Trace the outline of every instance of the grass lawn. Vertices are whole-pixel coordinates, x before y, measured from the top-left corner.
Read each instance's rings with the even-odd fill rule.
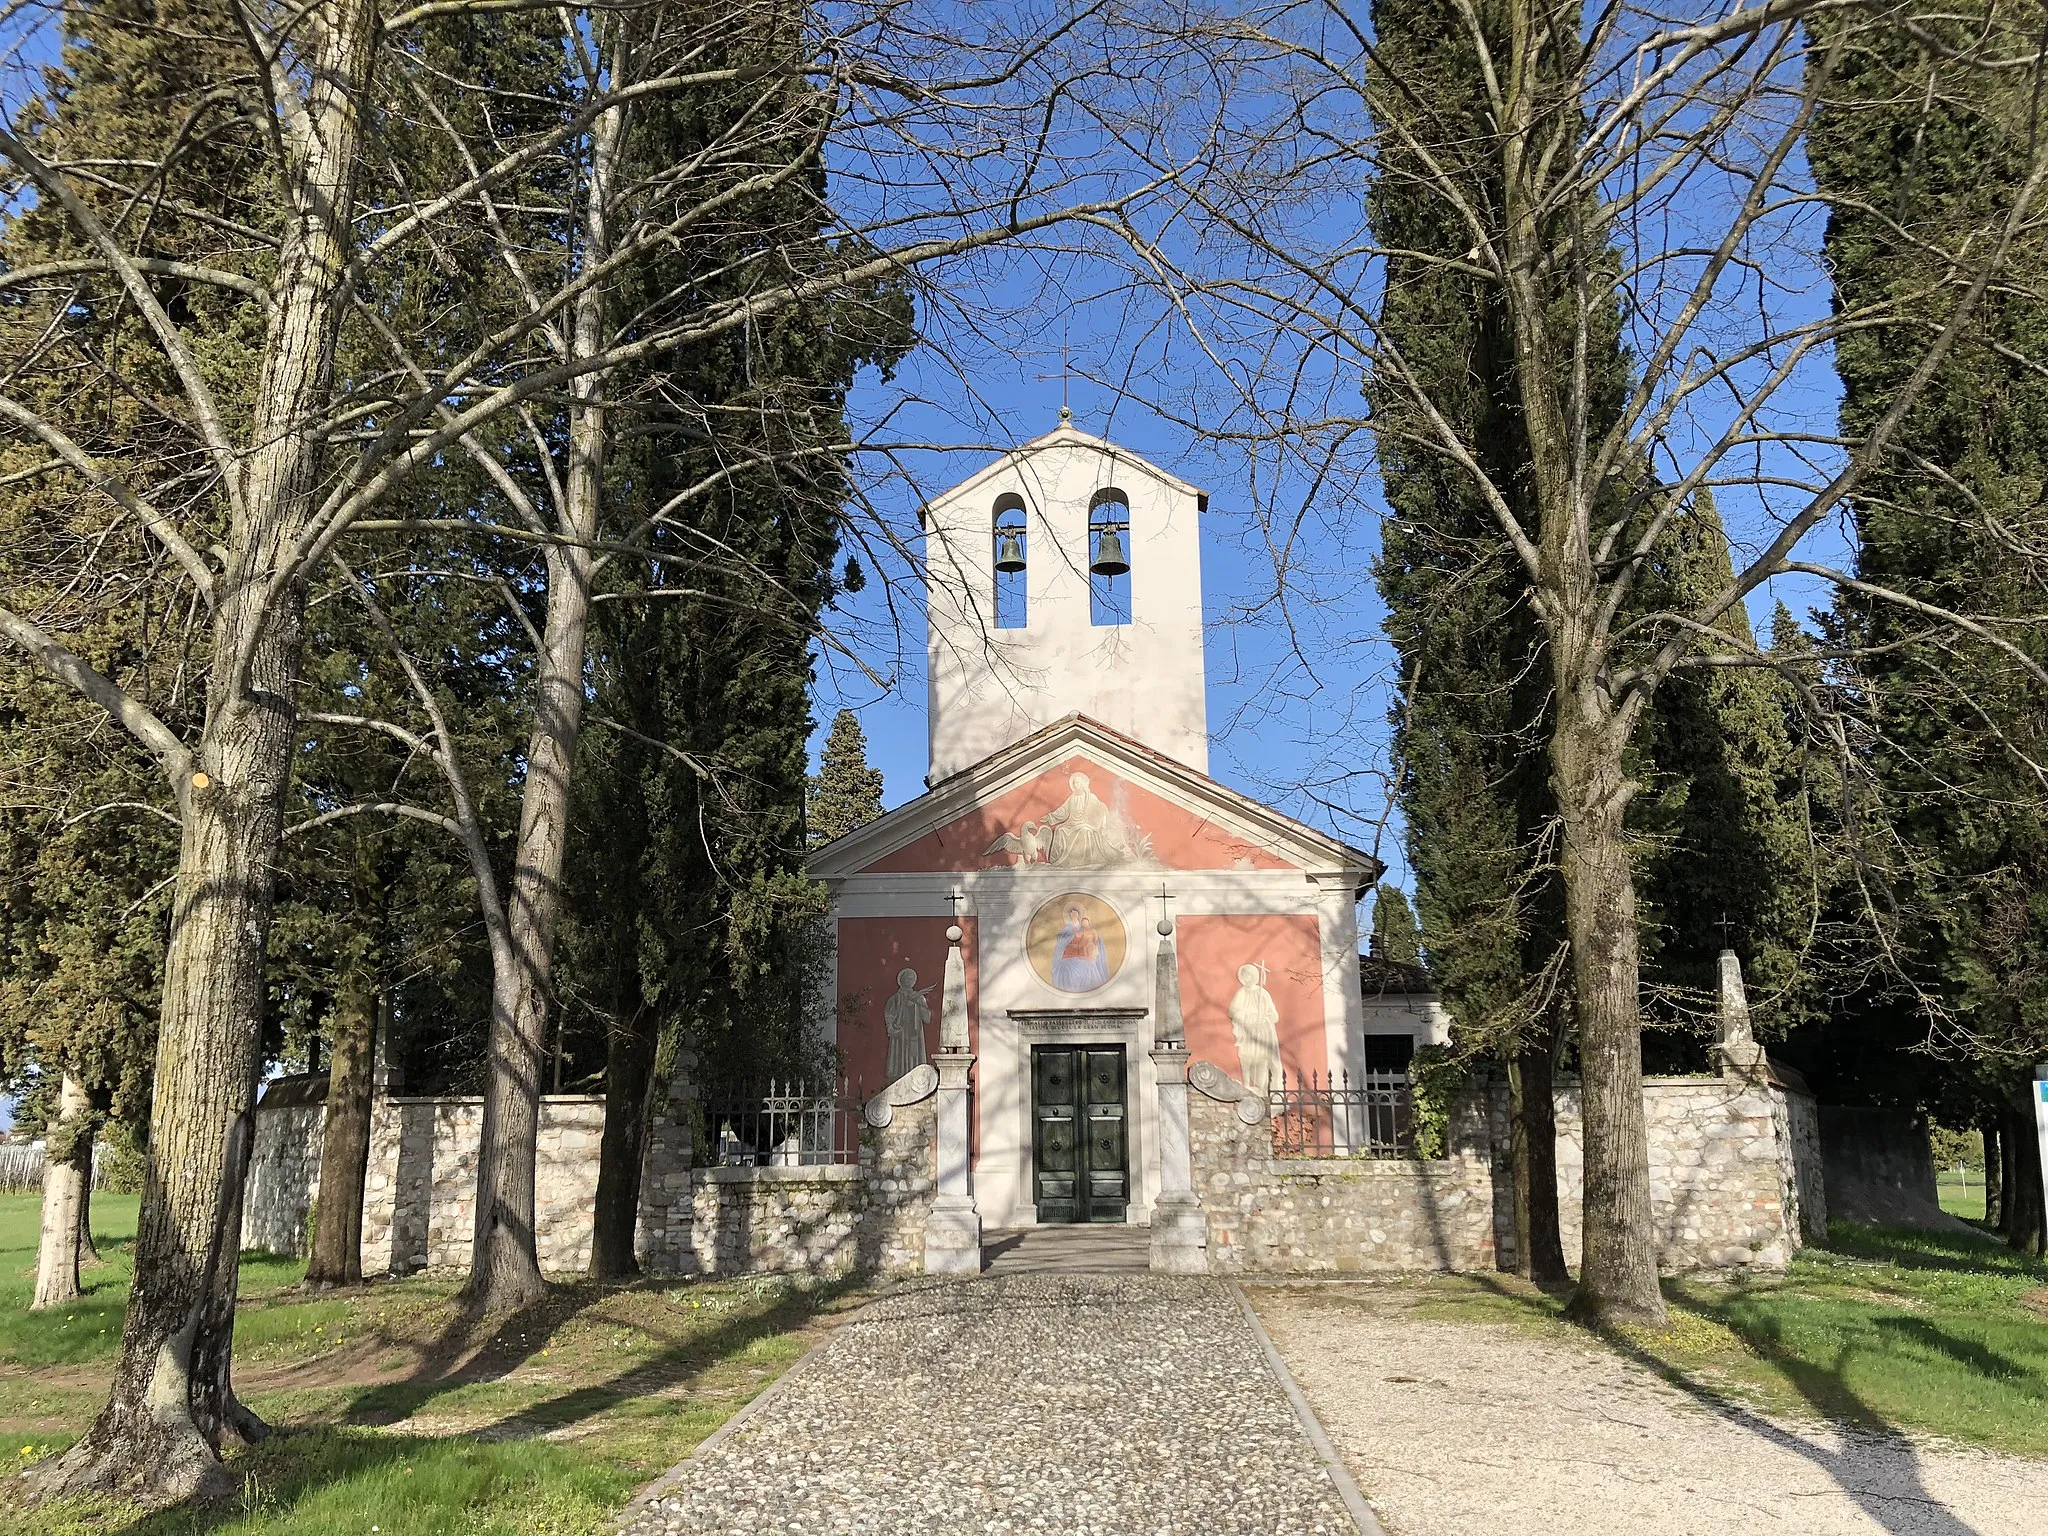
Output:
[[[1961,1172],[1952,1169],[1937,1171],[1937,1192],[1940,1205],[1945,1212],[1963,1219],[1982,1222],[1986,1217],[1985,1188],[1981,1169],[1970,1169],[1966,1180]]]
[[[1825,1246],[1805,1249],[1785,1274],[1724,1281],[1685,1279],[1665,1282],[1672,1326],[1662,1332],[1623,1330],[1606,1341],[1687,1389],[1773,1411],[1815,1414],[1868,1427],[1929,1433],[2023,1454],[2048,1456],[2048,1265],[1964,1236],[1837,1225]],[[1513,1322],[1547,1331],[1568,1328],[1559,1318],[1563,1299],[1500,1276],[1455,1276],[1429,1281],[1424,1316]]]
[[[547,1303],[489,1332],[468,1330],[453,1303],[460,1277],[422,1276],[316,1297],[295,1292],[303,1262],[245,1254],[235,1376],[241,1395],[281,1433],[231,1461],[243,1492],[224,1510],[151,1512],[96,1499],[28,1512],[0,1509],[0,1536],[310,1536],[373,1530],[417,1536],[606,1536],[633,1490],[677,1461],[802,1354],[857,1297],[844,1285],[766,1279],[620,1288],[565,1281]],[[0,1195],[0,1455],[17,1467],[70,1444],[104,1400],[128,1285],[137,1198],[102,1195],[94,1200],[95,1235],[105,1263],[87,1268],[84,1299],[72,1307],[30,1315],[37,1230],[36,1196]]]

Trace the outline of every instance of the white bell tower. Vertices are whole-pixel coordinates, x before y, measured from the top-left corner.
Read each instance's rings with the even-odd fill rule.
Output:
[[[923,508],[928,573],[930,782],[936,784],[1056,720],[1078,712],[1204,774],[1208,755],[1199,526],[1207,494],[1111,443],[1072,428],[1063,425],[1000,459]]]

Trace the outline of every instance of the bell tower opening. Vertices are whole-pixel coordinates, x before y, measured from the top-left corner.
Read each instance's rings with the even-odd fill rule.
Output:
[[[1199,489],[1117,445],[1065,425],[1004,455],[924,506],[932,783],[947,779],[1065,716],[1080,714],[1203,773],[1208,761],[1199,522],[1207,500]]]
[[[1096,627],[1127,625],[1131,622],[1130,508],[1126,494],[1113,486],[1096,491],[1089,506],[1090,538],[1090,623]]]
[[[995,501],[992,514],[994,547],[993,623],[998,629],[1022,629],[1028,626],[1028,571],[1026,507],[1021,495],[1011,492],[999,496]]]

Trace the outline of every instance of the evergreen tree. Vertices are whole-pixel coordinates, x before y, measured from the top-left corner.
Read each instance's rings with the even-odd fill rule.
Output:
[[[1906,1043],[1931,1044],[1939,1056],[1974,1060],[1977,1091],[2023,1159],[2035,1149],[2026,1065],[2048,1053],[2048,812],[2037,766],[2048,760],[2048,718],[2037,687],[2002,651],[1970,635],[1928,628],[1920,616],[1870,595],[1847,593],[1837,607],[1837,638],[1864,651],[1849,681],[1867,767],[1882,790],[1881,839],[1866,839],[1860,856],[1889,910],[1895,952],[1906,957],[1913,1002],[1873,999],[1873,1011],[1906,1014],[1888,1027]],[[1835,348],[1844,435],[1866,432],[1924,357],[1929,334],[1910,325],[1916,313],[1937,314],[1956,279],[1949,255],[1961,233],[2005,216],[2027,172],[2034,121],[2028,78],[1995,89],[1953,62],[1973,49],[2034,48],[2025,22],[1984,7],[1970,7],[1919,32],[1854,33],[1812,132],[1810,158],[1821,190],[1836,194],[1825,239],[1839,311],[1922,294],[1897,326],[1852,332]],[[2040,489],[2048,475],[2048,384],[2031,361],[2048,353],[2048,306],[2039,295],[2048,249],[2032,225],[2014,257],[2014,268],[1908,414],[1894,451],[1875,467],[1853,503],[1861,580],[1920,602],[1984,616],[1992,632],[2048,665],[2048,630],[2040,622],[2048,514]],[[2039,1169],[2019,1168],[2008,1241],[2042,1251]]]
[[[809,778],[807,800],[808,841],[812,847],[820,846],[876,819],[882,814],[883,774],[867,765],[866,738],[852,710],[838,710],[820,754],[819,773]]]
[[[1757,666],[1683,670],[1661,687],[1638,739],[1635,771],[1644,785],[1631,806],[1631,826],[1644,840],[1639,881],[1645,1002],[1665,1028],[1645,1034],[1645,1052],[1656,1070],[1706,1069],[1717,994],[1716,955],[1729,946],[1743,961],[1757,1026],[1777,1034],[1802,1022],[1814,1004],[1805,943],[1814,926],[1808,817],[1792,732],[1797,710],[1790,684],[1773,669]],[[1644,604],[1667,609],[1697,604],[1733,577],[1726,537],[1710,498],[1702,496],[1680,519],[1639,587]],[[1719,624],[1734,654],[1755,654],[1757,646],[1745,612],[1737,606]]]
[[[1513,1104],[1518,1267],[1552,1280],[1565,1278],[1555,1231],[1551,1070],[1569,1046],[1573,1001],[1565,953],[1558,814],[1546,748],[1553,728],[1552,676],[1525,571],[1468,473],[1439,450],[1436,426],[1420,418],[1414,400],[1425,395],[1473,451],[1525,530],[1539,526],[1522,396],[1502,292],[1462,260],[1471,232],[1435,184],[1447,174],[1482,217],[1501,205],[1496,139],[1475,47],[1457,9],[1438,0],[1379,0],[1374,11],[1380,70],[1393,84],[1373,95],[1374,111],[1417,139],[1431,166],[1394,147],[1367,196],[1375,237],[1391,255],[1379,322],[1405,377],[1369,386],[1389,509],[1377,573],[1403,675],[1394,721],[1409,852],[1429,965],[1468,1048],[1496,1050],[1506,1062]],[[1800,919],[1801,824],[1784,806],[1788,757],[1781,686],[1757,670],[1678,678],[1658,698],[1631,752],[1631,768],[1646,788],[1631,804],[1629,827],[1642,843],[1646,990],[1665,1001],[1666,1053],[1688,1067],[1702,1060],[1715,957],[1726,935],[1765,984],[1766,1001],[1791,982]],[[1697,496],[1629,595],[1628,611],[1645,612],[1701,597],[1732,571],[1725,535],[1710,498]],[[1618,418],[1631,374],[1612,301],[1592,315],[1587,434],[1596,438]],[[1633,492],[1627,476],[1606,488],[1607,519],[1627,521]],[[1578,304],[1568,261],[1551,274],[1560,314]],[[1722,623],[1736,648],[1754,647],[1739,610]]]
[[[180,808],[162,773],[109,733],[103,711],[9,657],[0,669],[0,1058],[30,1122],[47,1110],[54,1156],[46,1166],[53,1187],[68,1180],[84,1210],[95,1128],[109,1118],[142,1141],[150,1104]],[[208,0],[100,0],[67,8],[65,46],[21,124],[36,152],[49,161],[125,165],[183,140],[136,246],[143,258],[245,274],[260,270],[255,242],[214,222],[250,216],[249,193],[269,186],[255,127],[225,98],[196,106],[179,83],[223,71],[237,49],[226,9]],[[78,483],[49,475],[50,449],[18,434],[0,449],[0,580],[9,609],[32,615],[189,741],[199,734],[205,701],[193,684],[208,658],[192,620],[191,591],[164,573],[163,551],[135,519],[108,520],[108,503]],[[192,453],[189,434],[161,403],[179,392],[173,369],[141,318],[105,275],[63,268],[92,253],[82,233],[46,198],[19,194],[0,232],[0,259],[13,274],[37,268],[54,275],[12,283],[0,299],[0,333],[15,368],[7,393],[17,404],[70,423],[78,444],[144,486]],[[258,305],[217,285],[165,283],[166,307],[209,337],[198,360],[224,409],[245,411],[263,320]],[[38,1265],[70,1291],[84,1232],[46,1221],[45,1236],[74,1246]],[[80,194],[107,221],[122,218],[122,195],[89,187]],[[63,295],[66,326],[50,327],[50,304]],[[75,573],[83,550],[92,551],[85,579]]]
[[[1400,888],[1381,884],[1375,899],[1372,933],[1373,953],[1379,958],[1401,964],[1414,965],[1421,962],[1421,937],[1412,909]]]
[[[1392,138],[1366,199],[1375,238],[1386,249],[1415,255],[1389,258],[1379,321],[1389,352],[1399,354],[1409,380],[1368,381],[1388,509],[1376,572],[1403,678],[1393,720],[1399,782],[1423,941],[1436,982],[1467,1048],[1496,1053],[1508,1064],[1512,1103],[1517,1268],[1547,1281],[1566,1278],[1556,1210],[1552,1072],[1569,1027],[1569,998],[1562,981],[1563,913],[1548,762],[1549,675],[1523,575],[1490,510],[1464,471],[1434,447],[1436,434],[1411,403],[1422,392],[1475,450],[1526,526],[1534,524],[1531,475],[1506,312],[1499,289],[1457,262],[1472,240],[1458,213],[1435,190],[1432,170]],[[1491,122],[1477,53],[1459,10],[1445,0],[1375,0],[1373,18],[1385,88],[1373,93],[1373,109],[1388,127],[1397,123],[1481,211],[1500,207]],[[1616,347],[1599,364],[1613,391],[1625,377]]]
[[[614,457],[608,492],[645,533],[654,560],[619,570],[599,609],[596,696],[578,770],[577,913],[564,941],[564,991],[602,1048],[606,1110],[591,1268],[599,1276],[631,1273],[648,1089],[662,1054],[688,1048],[708,1075],[812,1075],[825,1067],[814,1030],[822,893],[804,876],[812,637],[841,580],[835,574],[846,497],[844,399],[862,366],[891,366],[912,341],[907,294],[880,284],[781,312],[746,330],[672,353],[620,398],[633,424]],[[641,273],[652,311],[675,290],[735,294],[843,256],[826,234],[825,167],[807,142],[832,104],[795,75],[766,103],[759,82],[692,92],[637,110],[626,148],[631,166],[696,166],[665,193],[685,202],[755,173],[758,155],[787,155],[801,174],[733,201],[716,225]],[[724,32],[714,50],[736,66],[783,59],[802,44],[793,16],[758,12],[752,25]],[[765,119],[790,124],[788,144],[751,142],[741,163],[727,164],[716,152],[738,122]]]

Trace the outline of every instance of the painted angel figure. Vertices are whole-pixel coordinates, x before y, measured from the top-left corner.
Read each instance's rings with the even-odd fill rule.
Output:
[[[1275,1001],[1265,985],[1266,968],[1260,963],[1247,963],[1237,969],[1238,988],[1229,1005],[1228,1016],[1238,1051],[1243,1083],[1248,1087],[1269,1091],[1279,1084],[1282,1070],[1278,1034],[1279,1013]]]
[[[931,988],[918,989],[916,970],[907,967],[898,972],[898,988],[885,1004],[883,1012],[888,1044],[887,1070],[888,1080],[894,1082],[926,1062],[925,1040],[931,1014],[926,997]]]

